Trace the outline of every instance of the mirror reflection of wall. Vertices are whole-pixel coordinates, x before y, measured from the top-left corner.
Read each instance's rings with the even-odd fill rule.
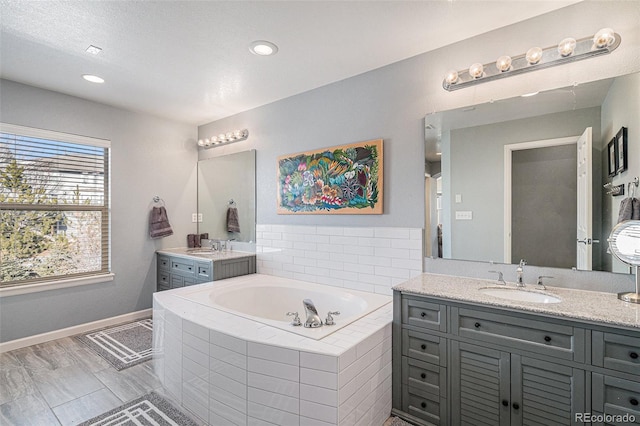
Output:
[[[442,218],[434,225],[434,215],[429,210],[436,201],[436,196],[430,192],[425,227],[431,229],[443,227],[443,258],[510,263],[517,257],[531,257],[531,265],[564,268],[576,267],[576,229],[580,210],[575,208],[577,139],[588,128],[592,128],[592,215],[593,241],[591,266],[578,268],[627,273],[627,269],[607,253],[606,237],[617,220],[618,207],[623,197],[608,196],[603,189],[604,183],[625,184],[640,174],[640,129],[636,120],[640,113],[640,101],[629,93],[640,93],[640,73],[541,93],[531,97],[521,97],[429,115],[425,118],[426,162],[433,162],[436,154],[441,157],[442,195]],[[515,151],[511,162],[512,200],[515,204],[510,231],[505,230],[506,213],[505,174],[506,145],[575,137],[575,141],[556,152]],[[607,144],[623,126],[628,127],[629,168],[623,173],[612,178],[607,175]],[[530,233],[524,239],[516,234],[532,230],[514,229],[515,224],[551,232],[546,238],[539,232],[541,240],[534,243]],[[511,238],[511,256],[506,257],[508,238]],[[562,247],[561,252],[554,255],[551,248]],[[424,251],[437,257],[434,249]],[[551,155],[550,162],[542,161]],[[560,235],[567,237],[560,243]]]
[[[255,211],[256,197],[255,166],[255,149],[243,152],[210,158],[198,161],[198,213],[202,214],[202,222],[198,223],[198,233],[208,233],[210,239],[231,240],[242,242],[254,242],[256,217]],[[240,232],[228,232],[227,214],[230,207],[236,208],[237,212]],[[233,206],[229,203],[233,199]]]

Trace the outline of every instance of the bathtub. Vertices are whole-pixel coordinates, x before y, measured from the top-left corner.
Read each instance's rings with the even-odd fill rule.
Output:
[[[244,425],[257,424],[294,425],[382,425],[391,413],[391,335],[392,311],[391,297],[354,291],[259,274],[251,275],[155,293],[153,297],[153,320],[154,369],[167,393],[180,405],[204,423],[212,425]],[[339,310],[342,314],[335,317],[336,325],[312,329],[290,326],[286,311],[299,311],[301,322],[305,320],[302,304],[304,298],[311,298],[323,320],[327,311]]]
[[[391,302],[390,297],[381,295],[286,279],[273,276],[252,274],[209,287],[198,289],[179,295],[183,299],[227,312],[280,329],[318,340],[330,335],[347,325]],[[292,317],[285,315],[289,312],[298,312],[301,322],[305,322],[305,311],[302,304],[303,299],[312,299],[320,317],[324,321],[329,311],[341,313],[334,316],[335,325],[312,328],[291,325]]]

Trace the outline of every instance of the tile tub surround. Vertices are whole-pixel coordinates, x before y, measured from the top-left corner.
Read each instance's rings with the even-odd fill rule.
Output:
[[[423,264],[422,249],[423,230],[418,228],[347,227],[281,225],[268,224],[257,224],[256,240],[257,272],[305,281],[389,295],[393,294],[391,287],[422,273]]]
[[[391,335],[392,305],[388,304],[321,340],[310,339],[177,297],[190,288],[172,290],[154,294],[154,369],[168,393],[185,408],[208,424],[267,425],[382,425],[389,416],[391,409]],[[195,287],[216,285],[211,283]]]
[[[547,290],[541,292],[559,297],[563,300],[558,303],[547,304],[527,302],[518,302],[490,296],[476,290],[483,287],[499,287],[496,280],[489,280],[424,273],[393,288],[398,291],[448,299],[472,302],[533,312],[573,319],[583,320],[625,327],[640,328],[640,305],[624,302],[618,299],[616,294],[547,286]],[[534,285],[527,285],[523,290],[539,292]],[[513,287],[514,283],[509,283],[507,287]]]

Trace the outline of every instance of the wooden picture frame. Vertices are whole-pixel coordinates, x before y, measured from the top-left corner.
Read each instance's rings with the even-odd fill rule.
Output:
[[[383,214],[383,139],[368,141],[336,146],[305,152],[285,155],[278,158],[277,171],[277,214]]]
[[[618,158],[616,137],[609,142],[607,146],[608,158],[608,176],[611,177],[615,176],[617,174],[618,166]]]
[[[627,127],[622,127],[615,137],[617,162],[616,173],[621,173],[628,169],[628,165],[627,142]]]

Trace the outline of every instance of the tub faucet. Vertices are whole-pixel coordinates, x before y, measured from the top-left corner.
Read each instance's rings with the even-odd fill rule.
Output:
[[[516,270],[517,277],[516,282],[516,286],[519,287],[525,287],[525,284],[523,280],[524,265],[526,265],[526,261],[523,259],[521,259],[519,265]]]
[[[306,320],[303,327],[310,328],[314,328],[321,327],[323,324],[313,303],[310,299],[304,299],[303,302],[306,314]]]

